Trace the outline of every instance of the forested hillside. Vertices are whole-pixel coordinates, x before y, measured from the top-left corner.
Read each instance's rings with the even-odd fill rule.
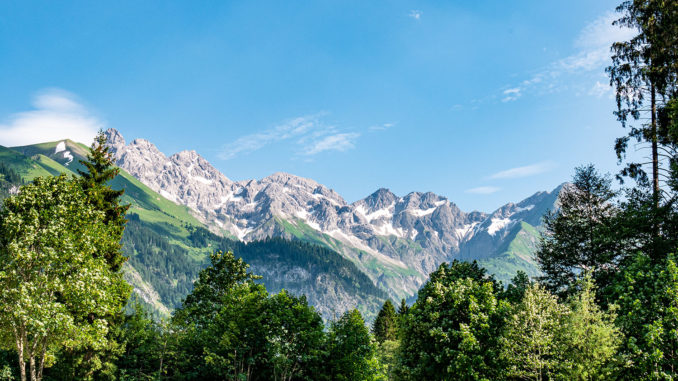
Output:
[[[125,277],[135,288],[142,302],[148,305],[157,317],[166,317],[173,309],[178,307],[190,291],[199,271],[206,266],[209,254],[217,250],[232,250],[251,264],[255,272],[268,275],[262,280],[269,291],[278,292],[283,288],[296,295],[305,294],[311,304],[316,306],[326,319],[356,307],[369,318],[373,317],[386,296],[384,291],[376,287],[372,281],[350,261],[331,250],[310,244],[280,239],[246,244],[210,232],[205,225],[193,217],[189,209],[179,205],[154,192],[124,171],[111,181],[112,188],[125,190],[121,200],[131,205],[123,239],[123,252],[129,259],[125,266]],[[78,162],[85,157],[89,149],[68,140],[9,149],[2,146],[0,158],[0,170],[3,176],[0,185],[8,195],[10,189],[39,176],[50,176],[62,173],[72,175],[85,168]]]

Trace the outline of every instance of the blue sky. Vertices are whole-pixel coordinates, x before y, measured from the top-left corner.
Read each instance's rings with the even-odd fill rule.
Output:
[[[129,140],[146,137],[167,154],[194,148],[233,180],[261,178],[279,170],[311,178],[338,191],[350,203],[383,186],[400,195],[413,191],[431,191],[448,197],[463,209],[489,211],[509,201],[518,201],[540,190],[550,190],[571,177],[575,166],[591,162],[608,172],[618,171],[612,147],[614,138],[625,133],[612,114],[615,106],[604,69],[609,63],[609,42],[628,38],[632,33],[610,26],[617,1],[578,0],[566,2],[481,0],[477,1],[329,1],[170,2],[166,1],[66,2],[5,1],[0,4],[0,142],[7,146],[66,138],[87,140],[97,128],[115,127]]]

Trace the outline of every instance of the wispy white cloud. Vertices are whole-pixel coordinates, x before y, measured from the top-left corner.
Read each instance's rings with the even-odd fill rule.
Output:
[[[475,194],[483,194],[483,195],[496,193],[496,192],[500,190],[502,188],[490,186],[481,186],[483,187],[479,187],[468,189],[464,192],[466,193]]]
[[[420,20],[423,14],[424,13],[420,10],[411,10],[408,15],[410,17],[416,20]]]
[[[504,99],[503,97],[502,102],[508,102],[517,100],[521,95],[521,89],[519,88],[512,88],[503,91]]]
[[[580,76],[586,73],[602,73],[603,68],[610,64],[611,54],[610,50],[612,43],[619,41],[627,41],[637,34],[636,30],[628,28],[621,28],[612,24],[620,15],[613,12],[608,12],[585,26],[573,43],[575,50],[572,54],[551,63],[509,90],[517,90],[518,97],[507,95],[505,89],[502,98],[502,102],[514,101],[521,95],[529,92],[544,93],[556,92],[568,88],[568,84],[571,80],[564,81],[563,77],[575,75]]]
[[[308,156],[317,154],[326,151],[336,151],[343,152],[355,148],[355,140],[360,137],[360,133],[340,133],[332,135],[326,136],[311,143],[305,148],[303,154]]]
[[[611,86],[607,83],[603,83],[599,81],[595,81],[597,82],[589,89],[588,94],[589,95],[599,98],[606,96],[610,98],[614,98],[614,92]]]
[[[371,131],[383,131],[389,129],[395,125],[395,123],[382,123],[384,124],[370,126],[369,129]]]
[[[228,160],[242,154],[253,152],[275,142],[302,136],[321,126],[319,118],[324,114],[314,114],[299,117],[288,120],[272,128],[256,133],[243,136],[231,143],[225,145],[219,156],[221,159]]]
[[[228,160],[240,155],[253,152],[282,141],[288,141],[288,145],[292,143],[295,148],[296,155],[308,157],[327,151],[334,151],[343,152],[355,148],[357,139],[363,134],[359,132],[351,132],[326,123],[322,120],[326,113],[320,113],[311,115],[303,116],[288,120],[272,128],[255,133],[243,136],[224,146],[219,156],[221,159]],[[370,127],[369,131],[382,131],[392,127],[394,123],[386,123]]]
[[[554,164],[551,162],[542,162],[525,166],[512,168],[498,172],[493,174],[488,177],[490,179],[509,179],[527,177],[536,175],[547,172],[554,168]]]
[[[37,93],[32,102],[33,110],[16,113],[9,116],[6,122],[0,123],[0,145],[7,146],[18,146],[65,139],[69,139],[89,145],[93,140],[98,130],[105,127],[105,123],[97,118],[81,104],[75,95],[64,90],[58,89],[46,89]]]

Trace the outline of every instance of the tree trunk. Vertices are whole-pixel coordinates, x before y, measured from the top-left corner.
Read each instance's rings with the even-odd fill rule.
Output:
[[[17,348],[19,366],[21,381],[26,381],[26,373],[24,357],[24,344],[22,339],[23,337],[23,333],[18,331],[13,325],[15,337]]]
[[[35,358],[33,353],[30,353],[29,358],[30,369],[30,373],[31,381],[37,381],[36,364]]]
[[[652,145],[652,165],[653,187],[653,199],[655,208],[658,209],[659,205],[659,174],[658,151],[657,120],[656,122],[656,91],[655,86],[653,83],[651,86],[651,123]]]

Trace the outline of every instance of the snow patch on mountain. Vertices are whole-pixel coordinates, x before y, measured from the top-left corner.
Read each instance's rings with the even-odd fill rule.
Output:
[[[472,232],[474,229],[478,224],[478,222],[474,222],[474,223],[467,224],[455,229],[455,233],[457,237],[461,240],[462,240],[468,236],[470,232]]]
[[[514,221],[509,218],[493,218],[492,217],[490,226],[487,229],[488,234],[492,236],[494,236],[498,231],[503,229]]]
[[[421,217],[426,216],[433,213],[437,208],[438,207],[435,207],[424,210],[416,209],[410,209],[406,211],[418,217]]]
[[[515,209],[516,213],[518,213],[524,211],[528,211],[532,210],[535,206],[536,205],[528,205],[524,207],[518,207]]]
[[[58,154],[58,153],[66,150],[66,145],[65,141],[61,141],[63,142],[59,142],[56,147],[55,150],[54,154]]]

